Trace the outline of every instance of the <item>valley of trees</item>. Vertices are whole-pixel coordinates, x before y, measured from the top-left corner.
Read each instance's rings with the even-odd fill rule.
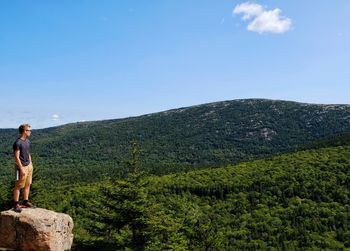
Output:
[[[75,222],[75,250],[299,250],[345,250],[350,248],[350,147],[332,147],[286,154],[270,158],[212,169],[206,169],[160,176],[148,175],[139,170],[137,159],[130,162],[130,173],[125,179],[107,178],[101,182],[85,185],[76,185],[61,187],[47,191],[38,179],[34,188],[35,194],[34,199],[40,206],[70,214]],[[2,199],[7,195],[2,193]]]

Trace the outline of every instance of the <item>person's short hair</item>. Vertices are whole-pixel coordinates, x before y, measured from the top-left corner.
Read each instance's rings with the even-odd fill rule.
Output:
[[[21,134],[27,129],[31,127],[29,124],[24,124],[20,125],[19,129],[19,133]]]

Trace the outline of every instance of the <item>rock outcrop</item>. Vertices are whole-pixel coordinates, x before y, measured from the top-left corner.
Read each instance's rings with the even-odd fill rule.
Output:
[[[69,215],[39,208],[34,209],[26,208],[21,213],[17,213],[12,210],[4,211],[0,213],[0,249],[3,248],[27,251],[63,251],[70,250],[72,245],[73,239],[72,228],[73,230],[73,220]]]

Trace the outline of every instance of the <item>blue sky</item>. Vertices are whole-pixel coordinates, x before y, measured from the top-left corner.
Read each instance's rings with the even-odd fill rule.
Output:
[[[246,98],[263,98],[289,100],[312,103],[325,103],[350,104],[350,98],[350,47],[350,0],[290,1],[238,1],[180,0],[172,1],[98,0],[22,1],[12,0],[0,2],[0,128],[14,128],[24,122],[30,122],[34,128],[41,128],[79,121],[121,118],[210,102]]]

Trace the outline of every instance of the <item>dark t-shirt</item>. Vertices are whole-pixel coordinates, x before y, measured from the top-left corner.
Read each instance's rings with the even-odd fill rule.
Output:
[[[23,140],[19,138],[14,142],[13,147],[13,151],[19,150],[20,152],[20,158],[22,165],[26,166],[30,164],[29,154],[30,154],[29,150],[30,146],[30,141],[27,139]]]

